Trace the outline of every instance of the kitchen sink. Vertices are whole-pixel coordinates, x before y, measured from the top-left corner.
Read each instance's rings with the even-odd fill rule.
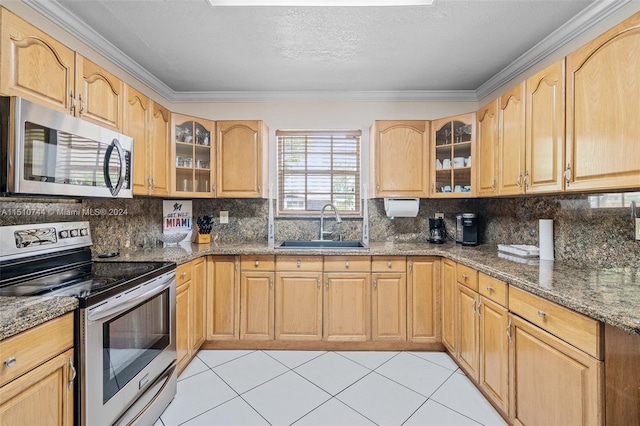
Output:
[[[274,247],[278,249],[369,249],[369,247],[361,241],[343,241],[321,240],[285,240]]]

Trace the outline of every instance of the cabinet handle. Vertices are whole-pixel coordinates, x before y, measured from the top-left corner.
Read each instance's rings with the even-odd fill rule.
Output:
[[[376,185],[376,192],[378,193],[380,190],[380,186],[378,182]]]
[[[255,267],[258,267],[259,265],[259,260],[256,260],[255,263]]]
[[[70,388],[73,386],[73,382],[76,377],[77,372],[76,371],[75,367],[74,367],[72,358],[69,358],[69,366],[72,373],[72,377],[70,379],[68,383],[68,389],[72,389]]]
[[[472,310],[474,315],[477,315],[477,311],[476,307],[477,299],[474,299],[474,300],[472,304]]]
[[[301,261],[299,258],[297,261],[297,267],[300,268],[301,266]]]
[[[216,186],[214,183],[211,187],[212,194],[215,195],[216,193]]]
[[[528,190],[529,186],[529,172],[528,169],[525,173],[524,179],[525,191]]]
[[[540,310],[538,310],[538,315],[539,317],[544,319],[546,315],[546,313],[544,311]]]
[[[70,107],[70,111],[69,111],[71,115],[74,115],[76,104],[75,96],[73,91],[70,91],[70,100],[71,98]]]
[[[390,260],[387,264],[388,267],[391,268],[392,268],[392,263]]]
[[[186,272],[182,272],[180,276],[181,278],[185,278],[187,275],[187,273]]]
[[[154,191],[155,191],[156,188],[155,177],[152,176],[151,179],[151,183],[152,185],[151,190]]]
[[[272,289],[273,287],[273,278],[269,278],[269,288]]]
[[[509,342],[512,342],[511,330],[512,322],[511,318],[509,318],[506,330],[507,338]]]
[[[567,168],[565,169],[564,176],[565,182],[567,187],[569,187],[572,176],[571,167],[570,162],[568,165],[567,163]]]
[[[494,175],[492,182],[491,187],[493,191],[493,192],[497,192],[496,183],[496,178]]]
[[[493,287],[489,286],[488,287],[487,285],[486,290],[490,293],[494,290]]]
[[[345,266],[348,270],[349,266],[349,261],[346,261],[345,264]]]
[[[409,272],[411,275],[412,271],[413,264],[411,260],[408,265],[409,267]]]
[[[320,282],[320,278],[317,278],[317,287],[319,290],[321,286]]]
[[[17,362],[17,361],[15,356],[11,356],[11,357],[4,361],[4,365],[8,368],[11,368],[15,366]]]
[[[516,182],[518,187],[521,189],[522,189],[522,180],[523,176],[521,171],[519,174]]]
[[[478,303],[476,312],[478,317],[481,318],[482,316],[481,308],[482,306],[482,302],[481,299]]]
[[[431,192],[432,194],[435,193],[435,186],[433,183],[431,186]]]
[[[260,192],[261,192],[261,187],[260,183],[257,187],[257,191]]]
[[[81,117],[84,111],[84,102],[83,102],[81,94],[78,96],[80,104],[79,115]]]
[[[235,265],[235,271],[237,272],[239,268],[239,261],[236,259],[234,263]]]
[[[377,288],[377,279],[374,279],[373,282],[373,289],[376,290]]]
[[[328,291],[329,287],[329,282],[328,277],[325,281],[325,287]]]

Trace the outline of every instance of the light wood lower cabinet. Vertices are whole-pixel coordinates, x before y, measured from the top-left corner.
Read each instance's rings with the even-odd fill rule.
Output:
[[[441,294],[442,300],[441,304],[442,318],[442,342],[449,352],[453,355],[457,354],[457,340],[456,336],[457,324],[457,301],[456,263],[448,259],[443,259],[441,262],[442,271],[441,278]]]
[[[370,273],[324,273],[325,286],[323,322],[324,326],[324,339],[328,341],[366,341],[370,339],[371,321],[371,278]]]
[[[276,272],[275,305],[275,339],[280,340],[322,340],[322,308],[323,304],[322,279],[322,272]]]
[[[191,328],[191,317],[189,314],[189,310],[191,303],[190,272],[189,273],[189,280],[180,280],[180,274],[186,274],[186,268],[190,269],[189,265],[182,265],[177,269],[178,278],[178,282],[176,290],[176,346],[178,370],[180,372],[185,368],[189,361],[189,331]]]
[[[457,323],[458,345],[457,358],[461,366],[465,372],[472,380],[477,381],[479,368],[479,322],[477,313],[478,297],[478,293],[459,283],[457,285],[457,299],[458,325]]]
[[[206,336],[206,303],[207,301],[206,294],[207,268],[206,257],[201,257],[191,262],[192,264],[192,280],[191,284],[192,290],[191,311],[193,322],[191,329],[191,340],[190,342],[192,354],[195,354],[205,340]]]
[[[418,343],[440,343],[441,334],[440,297],[440,258],[424,257],[409,257],[407,263],[407,340]]]
[[[374,273],[372,276],[373,287],[372,298],[372,340],[377,341],[406,341],[406,331],[407,327],[406,310],[407,299],[406,296],[406,273]]]
[[[241,261],[240,318],[240,339],[247,340],[273,340],[275,331],[274,320],[274,260],[273,256],[242,256]]]
[[[74,364],[73,337],[74,330],[73,313],[70,313],[0,342],[0,351],[3,361],[0,376],[0,425],[72,425],[74,421],[74,404],[73,397],[76,372]],[[14,366],[9,367],[6,363],[15,358]]]
[[[205,340],[206,326],[206,282],[207,278],[206,269],[206,259],[203,257],[179,266],[176,271],[177,278],[176,291],[176,345],[178,369],[180,374],[197,352]]]
[[[240,275],[239,266],[240,260],[239,256],[213,256],[209,258],[208,268],[207,315],[207,340],[239,340],[240,306]]]

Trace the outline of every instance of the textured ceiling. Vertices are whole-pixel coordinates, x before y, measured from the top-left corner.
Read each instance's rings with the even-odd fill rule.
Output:
[[[431,7],[210,7],[205,0],[57,0],[62,7],[82,21],[175,92],[274,91],[456,91],[476,89],[588,6],[592,1],[530,0],[437,0]],[[33,4],[54,0],[32,0]]]

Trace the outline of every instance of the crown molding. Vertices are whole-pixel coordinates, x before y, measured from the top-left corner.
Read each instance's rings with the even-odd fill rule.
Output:
[[[506,84],[570,42],[635,0],[623,0],[601,1],[596,0],[559,28],[534,46],[475,90],[478,101],[482,99]]]
[[[321,101],[407,101],[476,102],[492,93],[568,43],[629,4],[638,0],[595,1],[568,22],[545,38],[475,90],[448,91],[426,90],[404,91],[220,91],[185,92],[175,91],[160,80],[119,49],[55,0],[21,0],[27,5],[53,22],[167,99],[172,102],[256,102],[289,101],[308,102]]]

